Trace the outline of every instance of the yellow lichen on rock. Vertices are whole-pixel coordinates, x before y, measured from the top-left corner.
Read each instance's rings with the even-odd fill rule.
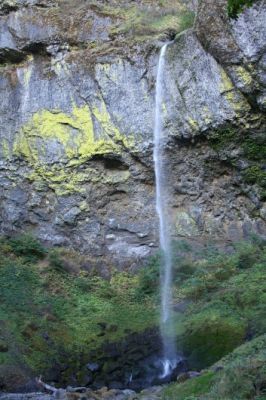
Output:
[[[190,127],[193,131],[198,131],[199,127],[198,122],[192,118],[190,117],[189,116],[188,123]]]
[[[128,148],[133,148],[134,146],[134,140],[133,136],[126,136],[121,134],[118,128],[114,125],[108,112],[105,104],[103,100],[102,100],[99,107],[95,107],[92,109],[92,113],[101,126],[104,133],[107,137],[112,138],[115,143],[118,144],[123,145],[123,147]]]
[[[103,101],[99,107],[93,107],[92,113],[88,105],[81,107],[74,106],[70,115],[57,110],[50,111],[44,110],[34,114],[31,120],[18,133],[13,146],[13,153],[18,156],[25,158],[33,170],[28,179],[39,181],[43,181],[60,194],[71,192],[80,191],[80,185],[88,180],[96,182],[102,180],[97,171],[90,170],[85,173],[77,172],[75,168],[84,163],[96,155],[102,155],[113,154],[120,155],[123,147],[133,145],[133,143],[121,134],[118,129],[112,122],[109,114]],[[94,123],[97,123],[98,131],[98,138],[95,133]],[[121,177],[124,182],[125,176]]]
[[[221,76],[220,85],[220,91],[222,95],[223,93],[226,99],[230,104],[232,108],[237,114],[240,112],[242,113],[249,110],[250,108],[249,104],[248,103],[245,99],[243,95],[234,87],[233,83],[229,77],[223,69],[221,67],[221,73],[220,78]]]
[[[241,66],[238,66],[234,68],[234,70],[237,76],[241,81],[243,85],[248,86],[249,86],[253,83],[253,79],[251,75],[245,68]]]
[[[102,155],[110,153],[121,153],[121,144],[127,147],[133,144],[132,141],[121,134],[118,129],[112,122],[103,101],[100,108],[94,107],[91,114],[89,106],[79,107],[73,107],[72,114],[68,115],[59,111],[51,111],[45,110],[35,114],[32,118],[21,130],[16,138],[13,150],[15,155],[22,155],[32,164],[45,164],[49,159],[53,162],[59,162],[66,161],[72,164],[78,164],[95,155]],[[97,139],[95,136],[94,126],[92,116],[96,118],[101,128],[101,134]]]
[[[10,149],[9,144],[7,140],[8,139],[2,139],[2,145],[1,152],[4,159],[9,159],[10,157]]]
[[[203,113],[203,117],[205,124],[211,124],[214,118],[212,114],[210,109],[206,106],[205,105],[202,109]]]

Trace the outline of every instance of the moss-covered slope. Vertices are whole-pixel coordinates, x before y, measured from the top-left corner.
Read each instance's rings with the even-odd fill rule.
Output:
[[[74,376],[77,383],[82,383],[84,378],[84,367],[92,351],[99,349],[107,342],[118,342],[130,333],[143,332],[149,328],[158,326],[159,298],[159,273],[158,260],[154,259],[136,274],[117,272],[115,268],[108,271],[108,279],[100,277],[95,272],[86,256],[65,249],[47,250],[31,236],[24,236],[14,239],[2,239],[0,263],[1,270],[0,291],[1,306],[0,377],[1,387],[9,390],[40,374],[62,385],[70,383]],[[190,383],[171,386],[165,392],[169,399],[174,399],[175,394],[184,393],[217,393],[235,391],[234,381],[249,373],[246,358],[251,360],[251,376],[263,376],[260,351],[263,335],[266,331],[265,320],[265,293],[266,253],[265,242],[256,239],[234,245],[222,251],[212,246],[194,251],[186,243],[179,243],[174,250],[176,256],[174,273],[175,331],[168,334],[175,334],[179,351],[187,357],[189,369],[200,370],[219,362],[215,367]],[[223,385],[218,382],[225,380],[227,368],[238,374]],[[231,354],[241,344],[240,350]]]

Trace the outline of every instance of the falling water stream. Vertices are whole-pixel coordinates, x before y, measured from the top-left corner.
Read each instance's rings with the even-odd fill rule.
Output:
[[[165,148],[163,144],[164,140],[163,117],[164,80],[165,62],[165,56],[168,44],[164,44],[160,52],[157,74],[156,86],[155,122],[154,127],[154,155],[153,153],[156,182],[156,207],[159,219],[160,242],[160,246],[162,254],[161,261],[161,315],[160,326],[163,345],[162,368],[161,378],[167,377],[175,368],[177,364],[177,354],[174,339],[169,334],[171,330],[172,320],[172,258],[171,249],[170,224],[168,213],[167,177],[165,167]]]

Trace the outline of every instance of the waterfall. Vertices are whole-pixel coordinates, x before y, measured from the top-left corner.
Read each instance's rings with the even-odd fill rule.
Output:
[[[161,378],[167,377],[177,365],[177,357],[174,339],[169,335],[169,331],[174,331],[171,329],[172,321],[172,311],[171,307],[172,299],[172,259],[171,248],[170,225],[168,215],[168,206],[167,201],[168,197],[167,188],[167,178],[165,169],[163,140],[164,136],[163,121],[163,95],[164,89],[163,85],[164,81],[165,56],[168,44],[165,44],[161,49],[159,59],[156,82],[155,122],[154,127],[154,155],[153,153],[156,182],[156,207],[159,220],[160,246],[162,254],[161,261],[161,280],[160,284],[161,290],[161,314],[160,323],[162,340],[163,344],[162,373]]]

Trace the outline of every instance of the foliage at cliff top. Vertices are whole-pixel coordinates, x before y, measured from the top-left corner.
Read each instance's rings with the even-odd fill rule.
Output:
[[[183,0],[157,0],[153,1],[141,0],[137,2],[127,1],[108,1],[95,0],[91,1],[67,0],[49,1],[45,7],[36,7],[35,2],[12,1],[9,5],[6,1],[0,5],[0,14],[7,14],[12,11],[17,12],[18,25],[25,26],[25,31],[29,32],[37,26],[47,27],[47,32],[42,40],[46,43],[52,43],[56,42],[68,43],[68,47],[73,51],[73,58],[83,60],[84,49],[89,50],[90,63],[95,57],[110,54],[124,54],[138,43],[154,43],[154,40],[167,40],[185,29],[193,26],[194,14]],[[22,52],[9,52],[1,57],[0,64],[12,62],[19,62],[25,59],[27,54],[31,54],[31,50],[25,47]],[[42,47],[38,40],[35,47]],[[23,12],[26,6],[31,12]]]
[[[152,39],[166,32],[179,32],[192,26],[194,19],[194,14],[183,1],[165,0],[157,0],[153,1],[145,0],[138,1],[137,3],[126,1],[112,1],[104,2],[95,0],[89,3],[89,8],[99,16],[109,18],[109,22],[107,28],[109,36],[113,39],[122,37],[130,40],[139,41],[145,40],[150,37]],[[82,7],[88,7],[88,5],[81,5],[72,0],[63,0],[58,4],[66,15],[76,12],[81,12]],[[94,45],[98,48],[99,41]]]
[[[193,26],[194,18],[194,13],[189,9],[185,3],[181,1],[165,0],[150,1],[142,0],[136,5],[127,1],[119,2],[112,2],[105,4],[94,2],[91,7],[100,15],[110,17],[112,21],[108,33],[112,39],[117,39],[126,38],[126,40],[132,42],[145,41],[149,39],[153,40],[157,37],[166,40],[165,34],[171,37],[175,34],[179,33]]]

